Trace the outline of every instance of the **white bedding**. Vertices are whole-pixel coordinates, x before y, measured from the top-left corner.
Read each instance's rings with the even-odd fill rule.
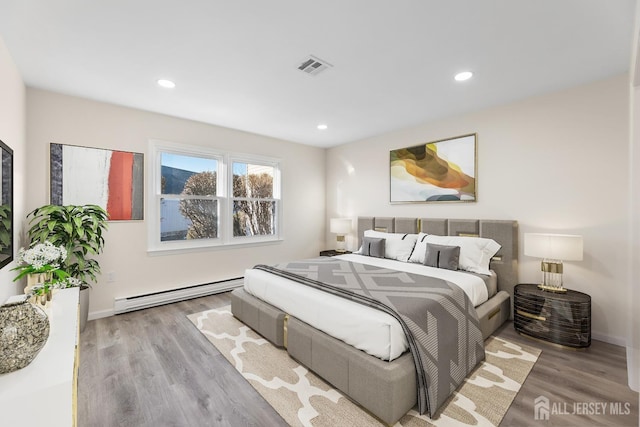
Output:
[[[392,360],[403,354],[408,348],[406,338],[399,323],[391,316],[378,310],[324,292],[260,270],[249,269],[245,271],[244,284],[245,291],[320,330],[357,348],[383,360]],[[416,264],[352,254],[347,254],[336,257],[344,260],[366,264],[440,278],[456,284],[463,289],[475,306],[484,303],[488,297],[487,288],[483,280],[479,277],[461,272],[434,268]]]

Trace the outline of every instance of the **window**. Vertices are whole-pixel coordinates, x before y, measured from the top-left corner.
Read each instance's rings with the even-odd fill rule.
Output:
[[[218,159],[181,155],[168,152],[160,152],[161,173],[160,226],[160,241],[165,241],[195,239],[210,239],[218,237],[219,219],[219,204],[217,198],[217,179]]]
[[[150,251],[177,250],[254,243],[279,240],[280,202],[280,186],[279,161],[275,159],[221,152],[203,147],[196,147],[161,141],[150,141],[150,152],[152,156],[148,180],[149,195],[148,242]]]
[[[276,216],[277,201],[274,197],[274,185],[275,167],[263,164],[253,164],[237,161],[232,161],[233,181],[233,237],[245,236],[274,235],[276,231]]]

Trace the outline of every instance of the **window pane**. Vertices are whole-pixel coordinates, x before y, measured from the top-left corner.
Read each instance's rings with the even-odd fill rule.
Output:
[[[272,201],[234,201],[233,210],[234,214],[233,219],[233,231],[234,237],[242,236],[271,235],[275,234],[275,213],[276,203]]]
[[[218,238],[218,204],[217,200],[194,199],[169,199],[163,198],[160,203],[161,207],[161,241],[197,239],[214,238]]]
[[[263,198],[273,198],[273,183],[274,169],[272,166],[256,165],[245,163],[233,162],[233,197]]]
[[[216,188],[218,162],[214,159],[190,156],[179,155],[168,153],[161,153],[161,194],[185,194],[194,195],[213,196],[217,195]]]

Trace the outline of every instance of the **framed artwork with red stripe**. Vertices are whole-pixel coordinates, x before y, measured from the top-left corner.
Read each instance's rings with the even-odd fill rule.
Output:
[[[52,143],[50,143],[50,196],[51,204],[62,205],[79,205],[94,204],[106,209],[110,220],[144,220],[144,154],[131,152]]]

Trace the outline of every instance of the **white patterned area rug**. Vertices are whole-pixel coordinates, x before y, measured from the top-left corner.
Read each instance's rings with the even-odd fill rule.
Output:
[[[229,306],[187,316],[195,325],[283,418],[291,426],[383,426],[384,424],[289,356],[286,350],[277,348],[234,317]],[[438,417],[434,420],[411,409],[394,427],[463,426],[498,426],[540,354],[540,350],[531,347],[518,345],[496,337],[491,337],[485,342],[486,360],[479,365],[465,382],[444,405]]]

